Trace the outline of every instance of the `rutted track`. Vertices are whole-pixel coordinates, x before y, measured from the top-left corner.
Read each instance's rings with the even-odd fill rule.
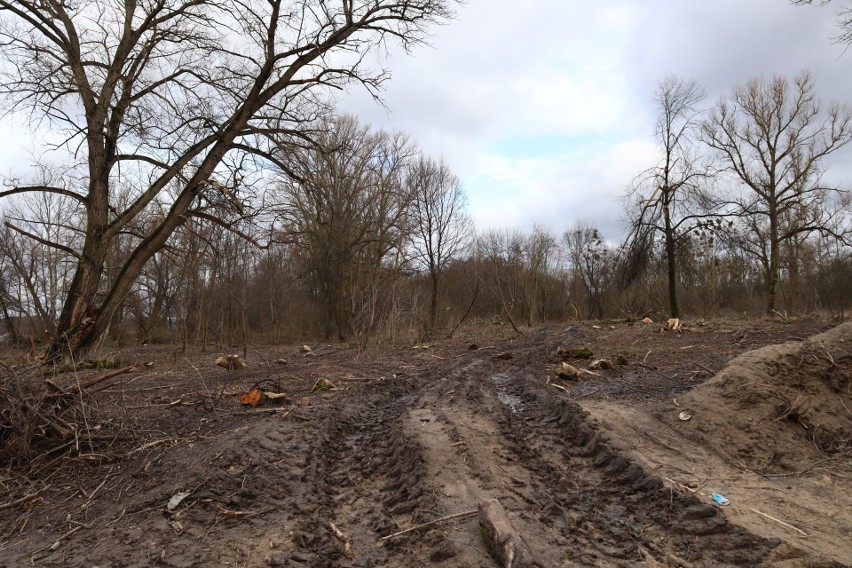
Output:
[[[381,542],[378,538],[436,517],[475,508],[477,498],[487,496],[500,498],[542,566],[726,565],[753,566],[763,563],[774,545],[728,523],[719,510],[694,498],[671,492],[597,432],[579,407],[561,398],[562,394],[523,374],[523,369],[474,355],[436,375],[368,386],[357,403],[353,400],[329,408],[321,431],[317,432],[298,491],[312,493],[310,517],[293,526],[294,551],[287,565],[334,566],[412,566],[441,561],[453,566],[494,566],[486,554],[474,519]],[[330,531],[330,521],[350,539],[350,549]]]
[[[257,414],[235,430],[197,441],[149,460],[125,486],[106,484],[104,491],[127,503],[126,513],[109,522],[94,522],[68,546],[45,556],[36,564],[70,566],[227,566],[400,567],[429,565],[494,567],[472,517],[382,541],[384,536],[439,517],[475,508],[479,497],[497,497],[534,553],[538,566],[758,566],[770,563],[776,542],[767,541],[727,522],[723,512],[689,494],[673,492],[601,433],[581,409],[541,379],[527,374],[534,361],[545,361],[553,347],[530,338],[511,361],[494,360],[487,351],[472,352],[418,375],[359,386],[328,398],[328,403],[294,409],[285,416]],[[0,552],[0,566],[14,566],[36,547],[32,541],[22,545],[16,558]],[[173,513],[163,513],[163,502],[180,490],[193,491]],[[336,537],[332,523],[345,537]]]

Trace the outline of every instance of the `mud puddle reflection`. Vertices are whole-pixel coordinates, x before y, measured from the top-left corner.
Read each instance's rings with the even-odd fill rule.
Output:
[[[501,403],[510,409],[514,414],[523,409],[522,399],[519,396],[506,392],[506,386],[512,381],[512,377],[506,373],[499,373],[490,377],[490,381],[497,387],[497,396]]]

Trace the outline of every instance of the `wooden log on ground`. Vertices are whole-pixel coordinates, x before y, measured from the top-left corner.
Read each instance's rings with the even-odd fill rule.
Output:
[[[529,568],[533,565],[532,554],[524,541],[514,528],[504,509],[497,499],[483,499],[478,502],[478,513],[482,534],[491,553],[500,563],[503,568]]]
[[[89,380],[79,385],[75,385],[63,391],[63,394],[75,394],[87,389],[100,383],[120,375],[133,372],[137,369],[133,366],[121,368],[107,373],[98,377]]]

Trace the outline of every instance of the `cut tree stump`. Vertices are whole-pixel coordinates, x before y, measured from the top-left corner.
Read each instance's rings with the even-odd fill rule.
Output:
[[[478,515],[483,537],[491,553],[500,563],[503,568],[529,568],[533,565],[532,554],[524,541],[514,528],[504,509],[497,499],[483,499],[478,502]]]
[[[246,368],[247,364],[242,360],[238,354],[233,355],[217,357],[214,363],[217,366],[230,370],[234,370]]]

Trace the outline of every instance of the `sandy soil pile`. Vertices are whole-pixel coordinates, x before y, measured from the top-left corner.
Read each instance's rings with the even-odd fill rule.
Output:
[[[696,438],[738,465],[769,475],[806,471],[819,465],[831,464],[845,470],[852,468],[852,342],[852,323],[847,323],[803,341],[772,345],[740,355],[713,378],[677,400],[682,410],[680,417],[693,416],[689,421],[680,424],[680,429],[686,436]],[[668,422],[677,422],[670,413]]]

